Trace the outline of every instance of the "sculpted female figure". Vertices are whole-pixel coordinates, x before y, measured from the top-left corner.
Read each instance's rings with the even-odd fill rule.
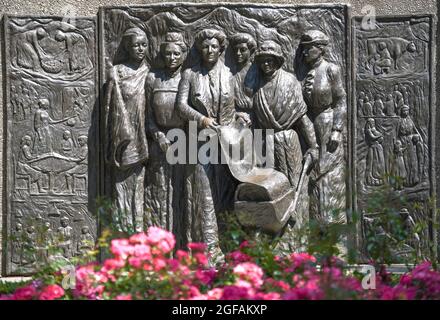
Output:
[[[281,68],[285,60],[279,44],[273,41],[265,41],[261,45],[256,54],[256,62],[259,67],[259,75],[257,83],[257,87],[254,98],[254,105],[257,121],[257,127],[263,129],[274,129],[275,133],[274,138],[274,162],[275,169],[284,173],[289,180],[292,186],[296,187],[302,167],[302,153],[297,130],[303,135],[308,146],[313,149],[317,147],[313,130],[312,125],[306,114],[307,108],[302,96],[301,85],[295,76]]]
[[[115,211],[113,221],[117,229],[124,232],[142,231],[143,227],[144,197],[144,181],[145,169],[144,164],[148,157],[148,149],[145,126],[145,82],[148,72],[148,67],[145,60],[147,45],[147,38],[144,32],[138,28],[130,28],[124,32],[121,43],[126,60],[114,66],[110,71],[108,84],[105,99],[105,157],[110,170],[111,195]]]
[[[235,92],[236,108],[237,111],[247,113],[251,120],[253,117],[252,109],[253,105],[253,90],[255,87],[255,83],[257,76],[257,69],[253,62],[252,58],[257,48],[256,42],[251,35],[244,33],[238,33],[231,37],[230,41],[235,62],[233,70],[235,85],[234,94]]]
[[[293,188],[297,188],[303,166],[303,160],[311,156],[311,162],[316,159],[317,147],[312,125],[306,114],[307,108],[302,96],[301,84],[293,74],[282,69],[285,60],[280,45],[273,41],[268,40],[261,44],[255,58],[259,71],[253,105],[256,116],[256,128],[274,130],[273,144],[274,162],[274,169],[285,174]],[[296,218],[292,218],[285,228],[283,238],[280,245],[286,249],[291,249],[294,244],[294,236],[296,227],[302,226],[307,220],[302,214],[297,214]],[[300,134],[309,148],[303,156],[300,140]],[[307,211],[299,209],[307,203],[302,199],[294,212]],[[266,154],[271,151],[266,145]]]
[[[346,96],[342,81],[341,71],[335,64],[328,62],[324,59],[325,49],[329,42],[329,38],[323,33],[316,30],[306,32],[301,38],[304,59],[309,68],[303,86],[303,93],[308,109],[308,113],[314,127],[319,148],[319,160],[311,177],[310,190],[310,211],[314,218],[326,223],[333,222],[346,223],[345,205],[345,174],[344,151],[342,140],[342,134],[346,112]],[[336,209],[341,209],[335,218],[329,214]]]
[[[368,146],[368,151],[366,161],[366,183],[371,186],[378,186],[384,184],[385,168],[384,151],[382,146],[383,140],[383,135],[376,127],[375,121],[373,118],[369,118],[366,123],[365,130],[365,139]]]
[[[400,141],[403,148],[403,156],[406,172],[407,173],[406,178],[404,181],[404,187],[411,187],[415,185],[420,182],[418,171],[418,166],[416,148],[414,142],[420,139],[417,129],[409,113],[409,106],[403,105],[400,110],[400,118],[396,129],[397,135],[397,139]]]
[[[178,227],[179,221],[182,217],[181,206],[178,201],[182,198],[184,169],[183,164],[169,164],[166,158],[166,153],[171,143],[166,136],[169,130],[175,128],[181,128],[183,124],[175,108],[176,96],[178,92],[178,86],[181,79],[181,67],[185,57],[187,48],[180,33],[168,33],[160,48],[160,52],[165,68],[148,73],[146,89],[147,99],[147,134],[151,137],[150,152],[150,159],[147,166],[147,177],[145,193],[146,211],[146,225],[155,225],[173,232],[177,235],[181,233]]]
[[[219,59],[226,46],[226,35],[221,31],[210,29],[201,30],[196,36],[195,42],[201,57],[201,62],[197,65],[184,71],[177,96],[177,107],[185,122],[195,121],[199,128],[210,128],[215,130],[217,125],[230,125],[235,119],[235,115],[233,77],[230,71]],[[199,162],[195,165],[187,165],[187,179],[188,197],[187,208],[188,212],[185,223],[186,235],[186,241],[205,242],[214,260],[222,255],[219,246],[217,214],[222,212],[232,205],[234,189],[230,187],[231,178],[223,165],[210,163],[204,164]]]

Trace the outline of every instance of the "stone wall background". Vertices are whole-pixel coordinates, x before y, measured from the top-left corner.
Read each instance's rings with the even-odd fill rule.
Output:
[[[74,12],[79,16],[91,16],[96,15],[100,6],[119,5],[141,5],[164,2],[155,0],[146,1],[126,0],[45,0],[38,1],[24,0],[0,0],[0,21],[1,25],[0,44],[1,49],[0,52],[1,69],[0,78],[0,110],[3,110],[0,114],[0,154],[1,163],[0,168],[1,183],[0,184],[0,244],[4,241],[3,237],[4,215],[4,191],[5,178],[3,174],[4,162],[4,100],[3,98],[4,84],[3,79],[4,69],[2,57],[4,48],[3,37],[3,14],[30,15],[63,15],[67,12]],[[292,4],[343,3],[352,5],[352,15],[362,15],[362,8],[368,5],[375,7],[377,15],[398,15],[421,14],[438,14],[440,4],[440,0],[354,0],[350,1],[294,0],[272,0],[271,3]],[[187,0],[186,2],[204,3],[229,2],[254,3],[267,3],[268,1],[261,0],[239,1],[213,1],[199,0],[193,1]],[[437,181],[440,179],[440,137],[437,137],[436,145],[437,155],[436,173]],[[440,112],[437,112],[436,121],[437,125],[436,132],[440,127]],[[440,45],[437,39],[437,56],[440,57],[439,51]],[[2,273],[2,259],[0,259],[0,278]],[[440,93],[439,81],[436,86],[436,92]],[[437,62],[437,73],[440,72],[439,64]],[[2,246],[0,246],[0,256],[2,256]],[[438,110],[440,106],[439,101],[437,101]],[[439,189],[436,194],[440,194]],[[437,34],[439,30],[437,26]]]

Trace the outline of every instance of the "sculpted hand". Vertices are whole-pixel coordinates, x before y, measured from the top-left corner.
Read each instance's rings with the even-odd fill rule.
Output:
[[[340,131],[333,130],[330,139],[329,143],[328,141],[327,150],[330,152],[334,152],[337,148],[341,140],[342,136]]]
[[[313,164],[317,163],[319,159],[319,152],[317,147],[310,147],[306,152],[303,158],[304,163],[305,162],[307,158],[307,157],[311,157],[312,161]]]
[[[209,128],[215,130],[217,129],[215,128],[219,126],[213,118],[205,117],[203,120],[203,124],[204,128]]]
[[[161,137],[158,142],[159,142],[159,145],[161,149],[164,153],[166,153],[168,149],[171,144],[169,140],[165,137]]]
[[[249,126],[252,124],[249,114],[248,114],[244,112],[238,112],[237,111],[236,116],[238,120],[243,122],[243,125],[248,127]]]

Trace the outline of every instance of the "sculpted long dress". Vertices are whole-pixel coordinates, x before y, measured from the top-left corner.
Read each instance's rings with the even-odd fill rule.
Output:
[[[415,125],[409,115],[401,118],[400,117],[397,129],[397,135],[402,144],[403,150],[403,157],[406,171],[407,175],[404,182],[404,186],[408,187],[416,185],[420,180],[418,173],[418,163],[417,159],[416,148],[413,142],[413,138],[417,133]]]
[[[123,65],[117,65],[112,68],[105,99],[106,121],[106,144],[105,148],[106,161],[111,168],[110,173],[111,196],[116,212],[113,217],[113,222],[119,231],[129,232],[142,231],[143,227],[144,199],[144,189],[145,163],[148,157],[148,149],[145,126],[145,106],[146,102],[145,91],[145,80],[148,73],[148,67],[143,63],[137,70],[127,72],[128,68]]]
[[[199,163],[188,165],[186,169],[186,185],[187,199],[186,208],[187,212],[184,225],[186,231],[185,238],[186,242],[203,242],[207,244],[210,252],[215,254],[219,252],[219,244],[217,214],[226,211],[233,203],[233,180],[225,165],[208,163],[203,164]],[[232,75],[228,68],[219,61],[211,70],[206,70],[203,66],[199,65],[184,71],[179,87],[177,107],[184,121],[197,121],[199,128],[204,115],[215,119],[219,125],[229,125],[235,120],[235,112]]]
[[[366,161],[366,180],[367,184],[371,186],[376,186],[384,184],[385,167],[384,152],[381,142],[383,139],[382,133],[378,131],[374,125],[374,122],[372,123],[367,122],[365,129],[365,137],[368,147],[368,151]]]
[[[180,226],[182,222],[182,205],[184,192],[183,188],[184,164],[169,164],[166,158],[166,153],[160,148],[159,140],[165,138],[169,130],[176,128],[182,128],[183,123],[175,107],[176,96],[178,91],[178,87],[181,77],[180,69],[173,73],[165,70],[149,73],[147,80],[147,132],[150,138],[150,155],[146,171],[147,178],[145,192],[146,214],[146,224],[149,226],[157,226],[173,232],[177,236],[181,234]]]

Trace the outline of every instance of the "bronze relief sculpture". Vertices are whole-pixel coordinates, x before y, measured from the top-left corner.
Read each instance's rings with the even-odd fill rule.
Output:
[[[97,55],[95,43],[98,38],[95,17],[78,17],[75,23],[64,21],[62,17],[5,16],[5,44],[6,88],[4,96],[8,96],[5,135],[7,141],[5,170],[8,181],[5,188],[6,195],[5,218],[7,225],[3,239],[14,238],[4,246],[5,260],[3,274],[10,275],[30,274],[49,260],[49,252],[58,251],[60,256],[70,258],[82,255],[75,249],[79,242],[81,229],[87,228],[93,243],[97,239],[98,222],[94,213],[97,194],[98,165],[97,160],[99,147],[95,114],[98,100],[97,65]]]
[[[304,80],[303,89],[304,98],[307,105],[307,110],[313,125],[319,147],[319,157],[310,180],[310,209],[312,217],[326,223],[333,222],[346,223],[345,200],[345,163],[342,137],[346,118],[346,97],[340,69],[334,64],[326,61],[324,56],[326,48],[330,40],[323,32],[316,30],[310,30],[301,37],[301,45],[303,49],[304,62],[308,67],[308,71]],[[332,216],[331,211],[340,209],[338,216]]]
[[[230,40],[230,47],[232,47],[232,53],[234,57],[234,62],[232,69],[235,80],[235,89],[234,91],[236,108],[237,112],[245,113],[247,116],[243,115],[243,119],[250,125],[254,118],[253,101],[253,92],[255,88],[257,79],[257,67],[253,62],[254,55],[257,49],[257,44],[255,40],[251,35],[244,33],[239,33],[232,36]]]
[[[184,124],[175,105],[182,71],[182,65],[186,57],[187,49],[181,33],[167,33],[164,40],[160,46],[160,55],[163,61],[164,67],[153,71],[148,75],[146,85],[146,106],[147,110],[146,114],[147,132],[150,142],[150,155],[147,167],[145,185],[146,222],[148,226],[155,225],[176,233],[180,232],[180,226],[183,213],[182,211],[183,201],[182,197],[185,168],[184,164],[169,164],[166,157],[167,151],[171,143],[167,137],[167,132],[172,129],[183,128]]]
[[[200,128],[207,128],[215,130],[218,125],[230,125],[235,119],[234,83],[231,71],[223,63],[220,58],[226,47],[227,40],[225,34],[221,31],[213,29],[206,29],[198,33],[195,38],[195,44],[201,56],[200,63],[191,68],[184,71],[177,96],[177,107],[182,118],[186,121],[195,121]],[[233,197],[228,184],[232,182],[224,165],[208,163],[206,164],[198,163],[194,165],[187,165],[186,185],[187,197],[186,208],[187,212],[183,225],[185,237],[185,241],[202,242],[206,243],[212,255],[221,256],[219,241],[217,215],[232,205]]]
[[[65,257],[77,256],[85,252],[96,237],[99,217],[92,215],[97,194],[110,198],[113,208],[110,225],[121,232],[134,233],[156,225],[175,233],[179,249],[191,241],[207,243],[212,265],[223,258],[222,245],[227,216],[237,217],[243,228],[270,234],[285,249],[300,250],[294,239],[300,227],[307,227],[311,218],[323,226],[348,223],[353,212],[361,212],[356,244],[362,247],[362,238],[375,227],[370,225],[377,213],[368,210],[368,195],[390,184],[394,198],[407,197],[409,204],[397,209],[407,220],[425,222],[431,213],[427,199],[434,195],[432,152],[432,36],[429,32],[432,22],[430,17],[398,18],[392,23],[379,19],[377,30],[364,30],[358,18],[353,19],[353,41],[350,45],[351,16],[346,5],[187,4],[182,3],[100,8],[99,38],[94,19],[79,19],[77,24],[50,18],[13,17],[6,19],[7,127],[7,233],[25,241],[11,241],[6,251],[6,270],[9,275],[30,272],[46,253],[50,238],[42,245],[36,243],[38,229],[33,220],[67,239],[58,245]],[[235,158],[223,161],[225,151],[245,143],[251,146],[251,164]],[[255,161],[261,155],[255,145],[261,131],[262,153],[273,155],[273,163]],[[416,244],[415,253],[432,241],[433,233],[428,229]],[[170,160],[182,144],[186,153],[177,163]],[[38,246],[40,253],[25,255],[23,249]],[[242,132],[249,132],[254,140],[245,142]]]
[[[365,112],[358,112],[354,122],[356,129],[355,154],[356,207],[361,214],[361,226],[364,237],[359,237],[359,245],[368,257],[369,251],[364,242],[364,238],[374,237],[380,234],[392,243],[388,248],[393,259],[398,262],[404,257],[413,256],[424,258],[436,252],[429,243],[435,243],[436,232],[429,228],[417,229],[417,225],[428,225],[435,217],[435,210],[430,204],[435,192],[433,184],[433,134],[433,66],[432,55],[433,35],[431,31],[435,19],[428,15],[408,17],[378,17],[375,30],[366,30],[358,18],[353,19],[354,29],[353,44],[355,69],[353,88],[355,98],[365,100],[356,106]],[[404,233],[408,235],[398,246],[399,240],[379,222],[385,217],[381,209],[369,203],[369,199],[377,195],[384,193],[387,207],[395,213]]]
[[[112,167],[112,195],[115,210],[113,223],[119,231],[130,232],[143,230],[144,208],[144,189],[145,163],[148,158],[148,149],[145,126],[145,107],[146,103],[145,86],[149,68],[145,59],[147,40],[146,34],[140,28],[130,28],[124,32],[121,42],[121,48],[124,53],[124,61],[114,66],[110,72],[105,101],[106,118],[105,122],[106,144],[105,154],[107,163]]]

